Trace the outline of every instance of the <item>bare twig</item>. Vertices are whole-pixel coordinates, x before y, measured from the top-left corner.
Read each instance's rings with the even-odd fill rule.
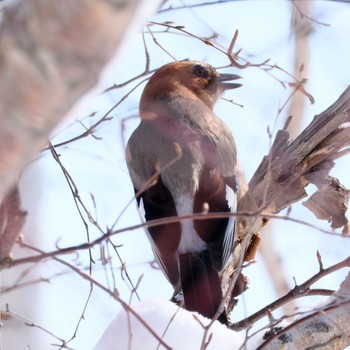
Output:
[[[160,44],[155,36],[152,31],[149,25],[147,25],[148,32],[149,32],[152,38],[154,43],[162,50],[172,59],[175,61],[176,61],[176,58],[167,50]]]
[[[67,170],[63,165],[58,154],[50,142],[49,146],[53,157],[60,167],[70,189],[77,210],[85,228],[87,237],[87,241],[90,242],[90,237],[89,226],[83,215],[83,211],[88,215],[89,220],[97,225],[97,223],[92,217],[90,213],[81,199],[78,189],[73,179]],[[94,262],[92,255],[91,249],[89,249],[90,265],[90,275],[92,271],[92,265]]]
[[[19,236],[23,227],[27,213],[21,209],[20,196],[17,186],[16,185],[7,195],[0,204],[0,263],[6,260],[11,258],[11,252],[12,248]]]
[[[93,291],[93,283],[90,283],[90,287],[89,291],[84,307],[77,323],[71,338],[66,341],[65,345],[69,344],[70,342],[76,338],[81,322],[85,320],[85,314],[91,298]]]
[[[330,24],[319,21],[311,17],[306,13],[305,12],[304,8],[301,8],[299,5],[298,1],[292,0],[291,1],[291,2],[296,11],[297,11],[302,19],[305,18],[309,20],[311,22],[324,26],[330,26]]]
[[[242,254],[251,259],[250,246],[255,236],[259,236],[260,229],[265,226],[269,218],[265,213],[276,213],[305,197],[306,193],[305,188],[309,183],[315,184],[320,189],[309,200],[306,206],[321,218],[329,220],[333,229],[343,227],[343,234],[348,228],[348,222],[345,213],[348,205],[349,193],[336,179],[331,178],[328,174],[339,154],[343,155],[342,150],[350,145],[350,133],[348,128],[350,119],[350,86],[344,92],[334,104],[314,119],[308,127],[293,141],[289,141],[289,133],[284,129],[279,131],[271,148],[269,155],[265,157],[250,181],[248,190],[238,203],[238,214],[247,210],[255,210],[260,216],[242,217],[238,219],[237,240],[232,261],[225,269],[223,273],[223,280],[236,279],[241,268]],[[227,305],[235,305],[229,299]],[[317,196],[317,200],[309,201]]]
[[[113,119],[114,118],[110,116],[110,113],[114,110],[123,102],[130,96],[130,94],[146,81],[149,79],[147,77],[139,82],[132,88],[113,106],[96,122],[82,133],[70,139],[56,144],[52,144],[52,147],[56,148],[64,146],[81,139],[90,136],[95,137],[93,138],[98,139],[95,134],[96,128],[103,123],[109,121]],[[50,148],[50,146],[48,146],[42,149],[43,151],[51,149]],[[139,77],[143,77],[146,73],[142,73]],[[112,89],[116,88],[115,84]],[[129,82],[124,83],[128,85]]]
[[[39,329],[49,335],[56,339],[56,340],[60,342],[59,347],[67,349],[72,349],[65,346],[65,340],[46,328],[40,325],[39,325],[30,319],[14,311],[8,309],[6,310],[1,310],[2,318],[9,317],[17,317],[24,320],[26,326],[35,328]]]
[[[178,10],[188,9],[200,7],[210,6],[214,5],[218,5],[233,2],[238,0],[215,0],[213,1],[204,1],[200,3],[196,4],[194,4],[175,6],[171,5],[167,7],[165,7],[159,10],[158,13],[160,13]],[[166,5],[166,1],[165,4],[162,6]]]
[[[309,288],[319,280],[328,275],[334,272],[346,267],[350,267],[350,256],[344,260],[325,269],[320,269],[319,272],[303,283],[299,285],[297,285],[286,294],[263,308],[252,315],[248,317],[243,320],[236,322],[231,325],[231,329],[238,331],[243,329],[249,326],[264,317],[267,316],[268,312],[274,311],[292,300],[302,297],[314,295],[333,296],[336,292],[332,290],[314,289]]]
[[[334,104],[314,119],[312,123],[293,141],[289,142],[289,133],[285,130],[280,130],[277,134],[269,155],[263,160],[249,183],[249,189],[239,203],[239,211],[245,211],[245,208],[255,209],[264,208],[266,212],[270,211],[275,213],[306,196],[305,188],[310,182],[322,189],[325,185],[330,193],[337,192],[338,204],[327,202],[328,219],[332,220],[332,228],[338,228],[346,225],[347,221],[344,215],[347,204],[348,192],[340,184],[330,183],[328,173],[334,164],[333,160],[337,158],[342,149],[350,145],[350,134],[346,123],[350,121],[350,86],[344,92]],[[261,222],[260,227],[266,224]]]
[[[50,143],[50,149],[53,156],[55,160],[59,165],[63,173],[70,188],[76,208],[82,221],[86,231],[87,239],[87,243],[90,244],[90,234],[88,222],[85,219],[83,212],[86,215],[90,223],[92,223],[98,230],[103,237],[111,244],[121,264],[123,267],[123,261],[118,251],[118,247],[114,244],[106,234],[99,224],[93,217],[85,204],[80,196],[78,188],[75,183],[72,177],[62,163],[60,157],[53,146]],[[125,267],[123,270],[125,274],[127,279],[135,293],[138,298],[139,298],[138,294],[130,277]],[[90,264],[90,275],[92,272],[92,265],[94,261],[92,255],[91,247],[87,249],[89,250]]]
[[[243,64],[239,64],[237,61],[238,57],[235,56],[232,52],[233,47],[237,39],[237,31],[235,34],[230,45],[229,49],[226,51],[222,49],[216,45],[210,40],[209,39],[198,36],[189,31],[184,29],[186,27],[179,25],[173,25],[168,22],[161,23],[159,22],[150,21],[149,23],[155,25],[161,26],[178,31],[196,39],[200,41],[206,45],[210,46],[227,56],[231,64],[236,67],[241,69],[253,66],[257,66],[257,65],[247,62]]]
[[[148,324],[142,317],[138,315],[133,308],[119,297],[119,293],[115,290],[112,291],[107,288],[89,275],[83,272],[75,266],[61,259],[56,257],[52,257],[55,261],[68,267],[77,274],[85,280],[91,284],[96,286],[101,289],[109,295],[114,299],[119,302],[125,311],[129,312],[149,331],[166,349],[171,350],[171,348],[164,341]],[[37,252],[44,253],[39,249],[35,248],[23,243],[22,245]]]
[[[94,246],[100,244],[114,235],[137,230],[141,228],[147,228],[167,224],[179,222],[183,220],[204,220],[220,218],[226,218],[232,216],[251,218],[258,218],[262,217],[266,219],[276,219],[289,221],[312,228],[322,233],[332,235],[340,235],[333,231],[324,229],[306,221],[290,217],[291,216],[285,216],[270,214],[266,214],[263,212],[250,212],[230,213],[224,212],[222,213],[199,213],[194,215],[182,216],[180,217],[176,216],[154,220],[149,221],[145,223],[137,224],[113,231],[109,231],[103,236],[97,238],[88,243],[88,242],[72,246],[70,246],[32,256],[17,259],[3,262],[0,266],[0,268],[9,268],[28,263],[38,262],[50,258],[61,255],[72,254],[82,250],[90,249]],[[344,236],[344,239],[350,239],[350,236]]]

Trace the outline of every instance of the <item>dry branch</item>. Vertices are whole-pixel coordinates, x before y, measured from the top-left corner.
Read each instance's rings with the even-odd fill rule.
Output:
[[[101,70],[115,52],[139,4],[140,0],[120,1],[108,0],[104,1],[82,0],[69,1],[27,0],[12,6],[7,6],[2,12],[0,36],[0,103],[2,107],[0,115],[0,200],[17,180],[23,168],[34,156],[45,143],[49,134],[58,121],[63,118],[76,101],[96,84]]]
[[[345,229],[348,222],[345,216],[350,192],[336,180],[328,175],[336,159],[348,153],[350,144],[350,87],[348,87],[335,103],[320,115],[316,116],[307,128],[294,140],[289,140],[289,132],[284,129],[278,132],[269,154],[263,160],[249,183],[248,190],[238,204],[238,212],[253,211],[268,213],[276,213],[307,196],[305,188],[309,183],[315,184],[319,190],[314,194],[317,198],[317,205],[313,199],[305,204],[316,215],[323,208],[323,218],[331,222],[332,229],[341,228]],[[257,230],[251,230],[252,233],[257,233],[260,228],[267,223],[262,214],[257,224],[255,218],[244,218],[243,227],[257,226]]]
[[[318,217],[330,221],[332,229],[343,227],[343,234],[348,232],[348,222],[345,215],[349,198],[349,191],[336,179],[330,176],[329,173],[336,159],[348,153],[350,142],[350,87],[348,87],[333,105],[319,115],[315,117],[308,127],[294,140],[290,139],[289,132],[284,129],[278,131],[270,152],[262,161],[249,183],[247,191],[240,200],[238,204],[238,213],[251,213],[252,215],[240,217],[238,221],[238,231],[236,245],[234,249],[232,262],[225,269],[222,275],[224,290],[232,289],[238,277],[243,261],[252,259],[257,248],[257,238],[260,230],[268,221],[268,216],[276,213],[307,196],[305,187],[312,182],[319,190],[303,204]],[[226,301],[229,313],[235,303],[232,295]]]
[[[288,125],[282,130],[278,131],[270,152],[263,160],[249,183],[247,191],[238,203],[238,212],[255,212],[256,214],[239,218],[239,234],[234,253],[234,258],[223,274],[223,282],[231,287],[240,280],[239,275],[244,258],[248,260],[252,258],[251,247],[259,234],[259,230],[267,223],[269,214],[275,214],[299,200],[307,196],[305,188],[310,183],[315,184],[318,190],[303,204],[320,219],[329,220],[332,229],[343,228],[343,234],[348,233],[348,221],[345,215],[348,206],[349,192],[339,181],[329,175],[335,160],[349,153],[350,139],[350,87],[348,87],[333,105],[319,115],[315,117],[308,127],[294,140],[290,139],[289,133],[286,129]],[[329,304],[317,311],[272,334],[258,349],[279,349],[310,348],[315,347],[325,349],[344,349],[349,343],[350,328],[348,318],[350,307],[348,288],[350,276],[349,275],[342,285],[336,297],[332,298]],[[234,291],[226,303],[228,311],[232,310]],[[320,260],[320,275],[325,271]],[[350,257],[344,260],[348,262]],[[269,314],[267,309],[265,315]]]
[[[342,302],[345,297],[345,293],[338,291],[337,294],[335,291],[327,289],[316,289],[312,287],[315,283],[326,276],[331,274],[343,268],[350,268],[350,256],[344,260],[325,269],[323,267],[321,263],[319,272],[314,275],[306,281],[300,285],[296,285],[289,292],[278,299],[267,305],[262,309],[253,314],[246,318],[231,325],[231,329],[237,330],[241,330],[247,328],[254,323],[267,315],[273,311],[290,302],[291,301],[302,297],[316,295],[329,296],[333,296],[336,294],[336,297],[342,297]],[[347,297],[350,299],[348,293]],[[320,256],[319,253],[316,255]]]
[[[312,13],[314,3],[311,1],[296,0],[291,2],[291,18],[290,31],[294,38],[293,57],[293,75],[301,81],[290,85],[294,89],[287,101],[288,109],[287,116],[293,116],[287,130],[289,131],[292,138],[294,138],[299,134],[304,117],[305,107],[308,100],[308,96],[305,92],[305,86],[307,82],[307,77],[309,73],[309,61],[310,59],[309,50],[311,35],[314,24],[306,16]],[[259,246],[259,252],[277,295],[283,295],[289,290],[287,278],[283,270],[283,265],[278,263],[281,258],[277,247],[274,241],[274,233],[275,225],[270,225],[268,229],[264,231],[264,238]],[[287,314],[291,314],[296,306],[293,301],[283,306],[283,313]]]
[[[257,350],[263,350],[314,349],[322,349],[343,350],[349,343],[350,328],[349,327],[348,317],[350,312],[350,300],[339,303],[329,306],[304,318],[292,324],[277,334],[262,345],[257,348]]]
[[[350,273],[349,273],[334,297],[330,298],[328,305],[318,308],[318,310],[311,312],[306,316],[296,320],[284,328],[276,328],[277,332],[268,332],[264,335],[266,340],[256,350],[282,350],[303,349],[344,350],[350,343],[350,325],[349,321],[350,307],[349,289],[350,283]]]
[[[258,234],[261,227],[265,225],[269,218],[282,209],[307,195],[304,189],[308,184],[307,177],[311,178],[313,174],[318,182],[320,187],[326,186],[330,167],[325,167],[332,164],[333,160],[347,153],[341,149],[350,144],[350,133],[345,124],[350,117],[350,88],[348,88],[332,106],[320,115],[315,117],[313,121],[297,139],[289,142],[288,133],[284,130],[279,131],[269,155],[265,157],[249,184],[249,188],[238,204],[240,213],[247,213],[244,217],[240,218],[240,229],[237,246],[249,235],[244,251],[245,253],[252,237]],[[145,227],[151,227],[167,223],[177,222],[180,220],[193,219],[193,215],[180,217],[175,216],[170,218],[160,219],[145,223],[135,225],[119,230],[112,230],[93,241],[74,246],[64,248],[36,256],[18,259],[2,267],[16,266],[20,264],[39,261],[56,255],[88,249],[104,241],[113,235]],[[345,225],[347,222],[344,214],[347,206],[348,191],[340,185],[333,188],[340,201],[335,211]],[[216,213],[212,216],[208,213],[195,215],[196,220],[207,219],[211,217],[226,217],[227,213]],[[237,258],[228,269],[226,273],[238,266]],[[238,254],[239,249],[235,249],[234,256]],[[334,214],[331,219],[336,219]]]

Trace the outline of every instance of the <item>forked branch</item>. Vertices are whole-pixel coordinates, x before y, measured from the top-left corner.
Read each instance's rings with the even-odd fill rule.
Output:
[[[335,178],[329,175],[330,171],[334,165],[334,161],[350,152],[350,87],[348,87],[334,104],[321,114],[316,116],[307,128],[294,140],[290,140],[289,132],[284,129],[278,131],[269,154],[265,156],[249,183],[247,191],[238,204],[238,212],[256,212],[261,214],[254,217],[241,217],[240,222],[239,238],[240,242],[246,234],[257,235],[260,229],[268,222],[264,214],[275,214],[294,203],[307,196],[305,188],[310,183],[314,184],[318,190],[303,204],[319,218],[330,221],[332,229],[342,228],[342,234],[348,233],[348,221],[345,215],[349,198],[349,191]]]
[[[314,184],[318,190],[303,204],[320,219],[329,220],[332,229],[342,228],[342,233],[347,234],[349,230],[348,220],[345,215],[348,206],[349,192],[337,179],[329,175],[335,160],[349,153],[350,149],[350,87],[348,87],[333,105],[321,114],[316,116],[310,124],[295,140],[291,140],[289,133],[285,128],[278,131],[269,153],[262,161],[248,185],[248,189],[238,203],[238,213],[255,213],[256,215],[242,215],[238,221],[238,233],[231,263],[227,266],[222,275],[224,290],[233,285],[232,281],[236,280],[244,260],[248,261],[253,258],[258,245],[259,230],[268,222],[270,214],[276,214],[285,208],[307,196],[305,188],[310,183]],[[226,305],[234,305],[233,295],[226,300]],[[228,311],[232,311],[230,306]]]

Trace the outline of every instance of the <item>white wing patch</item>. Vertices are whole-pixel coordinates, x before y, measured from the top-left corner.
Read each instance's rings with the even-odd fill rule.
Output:
[[[181,238],[178,250],[180,254],[191,252],[199,252],[204,251],[207,247],[206,243],[201,239],[195,230],[193,224],[193,220],[187,219],[189,220],[181,220]],[[234,238],[236,218],[232,216],[229,218],[225,233],[223,244],[222,264],[222,268],[225,266],[230,257]],[[189,195],[180,195],[175,201],[176,208],[178,216],[185,216],[193,214],[193,197]],[[160,268],[167,278],[169,274],[161,258],[160,253],[147,228],[145,228],[146,233],[151,244],[151,247],[155,258]],[[226,199],[231,212],[236,212],[237,206],[237,194],[230,187],[226,185]],[[139,213],[142,222],[145,222],[145,211],[142,198],[139,205]]]
[[[223,245],[222,265],[222,269],[225,266],[231,254],[231,251],[234,239],[235,229],[236,217],[232,216],[231,216],[228,221],[228,222],[225,233]],[[230,212],[236,212],[237,208],[237,193],[234,191],[227,184],[226,186],[226,197],[228,205],[230,209]]]
[[[195,230],[193,224],[193,220],[181,220],[181,238],[178,250],[179,253],[182,254],[190,252],[200,252],[206,249],[207,247],[206,243],[201,239]],[[193,196],[187,195],[181,195],[175,199],[175,204],[178,216],[182,216],[193,215]]]

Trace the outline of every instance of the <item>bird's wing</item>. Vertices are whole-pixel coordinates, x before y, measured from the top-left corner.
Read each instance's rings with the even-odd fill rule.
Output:
[[[127,164],[134,187],[139,208],[144,215],[146,221],[165,218],[177,215],[174,201],[169,189],[164,185],[161,174],[157,174],[158,166],[155,155],[158,151],[153,148],[153,141],[151,137],[155,138],[155,135],[149,135],[150,129],[142,123],[134,132],[127,143],[126,156]],[[159,266],[172,285],[177,288],[180,280],[179,275],[179,265],[177,251],[181,236],[181,228],[179,223],[175,222],[146,228],[146,232],[151,244],[152,249],[156,260]],[[144,143],[139,141],[144,139]]]
[[[154,256],[159,266],[164,274],[172,285],[177,288],[179,284],[179,266],[177,250],[181,236],[181,230],[179,222],[175,222],[146,228],[146,232],[149,239]],[[144,217],[148,223],[151,220],[166,218],[167,217],[176,216],[176,211],[173,200],[170,193],[162,183],[160,176],[157,184],[151,187],[139,196],[139,208],[141,213],[144,213]]]
[[[226,124],[211,111],[205,108],[196,108],[191,106],[191,102],[187,102],[188,110],[192,114],[185,114],[185,118],[190,127],[195,130],[197,134],[201,135],[201,148],[205,158],[204,166],[199,181],[198,191],[195,196],[194,203],[194,211],[199,212],[203,211],[203,204],[207,203],[209,212],[236,212],[237,206],[237,196],[238,186],[236,174],[236,147],[234,140],[230,131]],[[219,271],[225,266],[231,254],[234,240],[236,218],[233,216],[226,218],[215,219],[199,221],[194,222],[196,229],[200,236],[207,244],[214,267]],[[195,159],[196,157],[196,150],[193,153]]]
[[[227,127],[213,112],[206,108],[199,108],[190,102],[184,101],[181,108],[171,102],[167,104],[168,112],[151,124],[142,122],[132,135],[128,144],[127,156],[135,158],[128,162],[129,171],[135,188],[140,191],[148,180],[155,174],[160,156],[165,154],[168,161],[161,160],[161,168],[177,156],[175,151],[169,146],[176,142],[180,145],[183,152],[181,161],[177,162],[176,169],[185,164],[184,157],[189,155],[191,163],[181,168],[181,172],[186,172],[195,164],[201,168],[197,178],[193,181],[199,185],[194,197],[193,204],[194,213],[203,212],[204,204],[208,204],[209,212],[230,212],[236,210],[235,202],[236,184],[236,152],[233,139]],[[163,172],[157,179],[157,184],[140,193],[147,216],[146,220],[168,217],[177,214],[173,198],[174,191],[183,191],[180,186],[189,186],[192,181],[188,176],[184,177],[185,181],[177,180],[182,176],[180,171],[175,175],[173,167],[171,172]],[[235,218],[225,218],[194,221],[194,226],[201,239],[207,243],[214,268],[220,271],[226,263],[230,255],[234,236]],[[151,228],[149,232],[156,258],[168,278],[174,286],[175,275],[170,268],[175,260],[176,251],[166,251],[167,242],[162,244],[160,237],[164,236],[166,241],[171,236],[175,243],[181,236],[181,226],[174,224],[174,231],[169,236],[167,227]],[[170,192],[162,180],[162,176],[166,176],[166,184],[172,183]],[[207,128],[204,119],[209,123],[210,129]],[[176,119],[170,116],[176,114]]]
[[[228,261],[231,254],[234,241],[235,232],[236,226],[236,216],[230,216],[228,220],[227,226],[225,232],[223,245],[224,249],[223,248],[222,264],[221,269],[225,266]],[[232,177],[225,179],[226,183],[226,198],[229,209],[231,213],[236,213],[237,209],[237,195],[238,187],[236,175]]]
[[[194,214],[206,210],[210,212],[236,212],[237,202],[236,155],[236,147],[231,132],[223,121],[215,115],[215,113],[204,105],[191,100],[181,99],[174,99],[167,104],[171,115],[176,115],[176,119],[181,121],[183,126],[187,127],[188,131],[180,133],[179,144],[188,151],[193,159],[193,163],[200,166],[198,182],[198,188],[194,196]],[[219,272],[227,262],[230,256],[234,239],[235,227],[235,216],[226,218],[199,220],[194,221],[194,226],[201,239],[207,243],[213,265]]]
[[[210,213],[236,212],[236,195],[237,193],[235,177],[223,178],[218,170],[204,170],[200,179],[199,187],[194,199],[194,212],[197,213],[206,210]],[[231,216],[226,218],[214,218],[203,220],[194,220],[194,227],[201,238],[206,242],[214,268],[219,272],[225,266],[231,254],[235,230],[235,217]]]

